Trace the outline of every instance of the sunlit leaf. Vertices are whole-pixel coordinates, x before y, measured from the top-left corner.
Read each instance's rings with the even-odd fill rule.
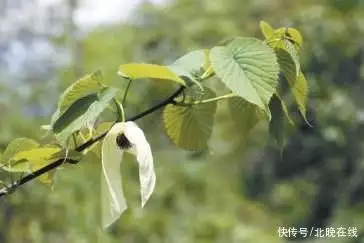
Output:
[[[29,170],[29,165],[26,163],[24,163],[17,165],[12,160],[13,156],[22,151],[24,151],[32,149],[39,147],[39,144],[34,140],[27,138],[16,138],[8,145],[3,154],[1,159],[1,163],[4,169],[10,172],[28,172]]]
[[[70,106],[52,125],[53,131],[60,142],[64,145],[66,144],[67,140],[71,135],[74,132],[84,127],[91,127],[97,118],[106,108],[109,104],[111,100],[115,97],[117,90],[113,88],[105,88],[98,94],[93,94],[83,97],[79,99]]]
[[[211,103],[201,104],[190,106],[183,106],[167,105],[163,112],[163,121],[165,129],[170,139],[178,146],[185,149],[194,150],[201,150],[206,147],[212,131],[214,120],[214,116],[216,109],[216,102],[209,102]],[[205,86],[201,99],[206,99],[215,97],[214,92],[206,87]]]
[[[260,21],[260,29],[266,40],[267,39],[268,39],[272,37],[274,32],[274,30],[270,24],[264,21]]]
[[[154,79],[167,80],[186,86],[186,84],[184,80],[177,75],[166,66],[151,64],[147,64],[129,63],[131,64],[126,64],[120,65],[118,74],[124,77],[126,77],[132,79],[136,79],[149,78]]]
[[[278,75],[279,69],[276,56],[271,48],[270,48],[261,41],[254,38],[237,38],[225,47],[214,47],[210,53],[210,57],[212,65],[218,77],[235,93],[251,103],[256,105],[262,109],[269,115],[268,103],[278,84]]]
[[[231,115],[239,131],[241,131],[243,137],[246,137],[249,133],[255,126],[258,122],[264,118],[264,114],[261,109],[255,105],[239,97],[234,97],[230,99],[229,98],[228,103]]]

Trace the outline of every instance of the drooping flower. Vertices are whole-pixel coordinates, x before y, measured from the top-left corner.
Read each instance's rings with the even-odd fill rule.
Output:
[[[120,167],[124,151],[127,152],[135,156],[139,165],[139,173],[141,200],[141,205],[143,208],[147,201],[150,197],[154,189],[156,181],[152,154],[150,146],[146,139],[143,131],[133,122],[120,122],[113,125],[104,139],[102,146],[102,166],[101,183],[102,217],[102,226],[106,228],[116,221],[127,208],[127,206],[122,187],[122,180],[120,172]]]

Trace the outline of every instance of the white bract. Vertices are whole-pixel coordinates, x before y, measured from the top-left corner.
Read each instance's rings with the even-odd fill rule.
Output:
[[[133,154],[137,159],[139,166],[139,172],[141,199],[141,205],[143,208],[153,191],[155,186],[156,180],[151,149],[142,130],[133,122],[119,122],[112,127],[104,139],[102,146],[102,167],[101,180],[102,214],[102,226],[106,228],[116,221],[127,208],[127,206],[122,187],[122,181],[120,171],[120,165],[124,151]],[[126,138],[130,143],[131,147],[123,149],[118,146],[116,140],[120,134],[124,134]]]

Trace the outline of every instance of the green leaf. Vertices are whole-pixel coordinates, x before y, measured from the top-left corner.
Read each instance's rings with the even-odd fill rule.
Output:
[[[1,163],[4,169],[10,172],[25,172],[29,171],[29,166],[26,164],[18,165],[14,164],[12,160],[13,156],[22,151],[23,151],[39,147],[39,144],[34,140],[27,138],[16,138],[9,144],[5,150],[1,159]]]
[[[174,73],[183,78],[187,82],[188,86],[192,86],[190,85],[195,84],[203,91],[203,87],[198,80],[199,76],[200,77],[204,70],[204,66],[206,62],[206,57],[205,50],[197,50],[189,53],[176,60],[173,64],[169,65],[168,68],[174,72]]]
[[[290,28],[284,27],[282,28],[276,29],[274,34],[280,38],[282,38],[286,40],[288,40],[299,48],[302,48],[303,43],[303,39],[302,36],[298,30],[294,28]]]
[[[307,119],[306,115],[307,111],[306,107],[308,95],[308,84],[306,79],[303,73],[301,72],[295,81],[291,86],[291,90],[294,97],[298,105],[298,110],[299,108],[300,113],[307,124],[311,126]]]
[[[269,124],[269,132],[271,137],[275,142],[279,149],[282,150],[284,146],[285,139],[284,112],[279,98],[275,95],[274,95],[271,100],[269,107],[271,111],[272,115],[272,118]]]
[[[264,21],[260,21],[260,29],[262,33],[265,38],[265,39],[269,39],[273,36],[274,32],[274,30],[270,24]]]
[[[216,102],[211,102],[207,103],[188,106],[176,106],[171,104],[166,106],[163,112],[163,123],[168,136],[176,145],[184,149],[193,150],[202,150],[207,147],[207,143],[211,135],[214,121],[214,115],[217,107]],[[212,98],[216,96],[214,92],[205,86],[201,99],[205,99]],[[189,92],[193,92],[193,88],[187,89],[187,99],[189,95]]]
[[[102,83],[103,81],[102,73],[101,71],[97,71],[93,73],[85,76],[74,83],[66,89],[62,95],[60,100],[59,103],[59,107],[61,112],[65,111],[67,108],[77,100],[85,96],[95,93],[99,92],[103,87]]]
[[[103,80],[102,73],[100,70],[95,72],[87,75],[78,80],[66,89],[61,96],[58,102],[57,110],[52,117],[52,123],[64,112],[69,108],[69,106],[79,99],[88,95],[99,92],[103,87],[104,85],[102,84]]]
[[[251,130],[256,126],[260,120],[264,118],[264,114],[261,109],[260,109],[255,105],[239,97],[234,97],[228,100],[228,104],[232,118],[236,125],[240,132],[241,130],[242,132],[244,137],[248,135]]]
[[[290,54],[285,50],[281,49],[277,49],[277,54],[281,72],[286,79],[289,84],[292,93],[298,106],[300,113],[304,119],[307,124],[309,124],[306,117],[306,106],[308,95],[308,84],[302,72],[299,72],[298,76],[296,76],[296,67],[295,62]]]
[[[124,77],[126,77],[132,79],[150,78],[153,79],[167,80],[175,82],[184,86],[186,86],[186,85],[185,81],[173,72],[166,66],[151,64],[147,64],[129,63],[131,64],[126,64],[120,65],[118,74]]]
[[[106,109],[110,102],[115,96],[117,91],[115,88],[103,88],[99,94],[92,94],[81,98],[72,104],[52,125],[53,132],[57,135],[56,136],[62,145],[65,145],[68,139],[72,134],[74,132],[84,127],[88,127],[92,126],[95,121],[100,114]]]
[[[283,58],[287,64],[289,63],[294,65],[295,67],[295,75],[298,76],[300,72],[300,64],[299,57],[298,53],[296,49],[292,43],[286,40],[281,42],[280,43],[280,44],[276,50],[277,55],[279,64],[280,64],[280,60],[282,53],[284,56]],[[282,50],[286,51],[289,55],[291,60],[284,54],[282,52]]]
[[[256,105],[262,109],[269,115],[268,103],[274,92],[278,84],[278,75],[279,69],[276,56],[272,49],[259,40],[254,38],[237,38],[225,47],[214,47],[210,53],[210,57],[212,65],[218,77],[235,93],[251,103]]]

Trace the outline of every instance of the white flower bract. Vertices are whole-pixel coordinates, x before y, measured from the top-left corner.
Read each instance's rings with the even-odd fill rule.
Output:
[[[105,137],[102,146],[102,162],[101,185],[102,221],[102,226],[106,228],[116,221],[127,208],[127,206],[122,187],[122,180],[120,171],[120,167],[124,151],[133,154],[137,159],[139,166],[139,173],[141,200],[141,206],[144,207],[144,206],[154,190],[156,179],[151,148],[145,137],[144,132],[133,122],[119,122],[113,126]],[[116,142],[116,138],[123,133],[130,143],[131,143],[132,147],[126,150],[119,148]]]

